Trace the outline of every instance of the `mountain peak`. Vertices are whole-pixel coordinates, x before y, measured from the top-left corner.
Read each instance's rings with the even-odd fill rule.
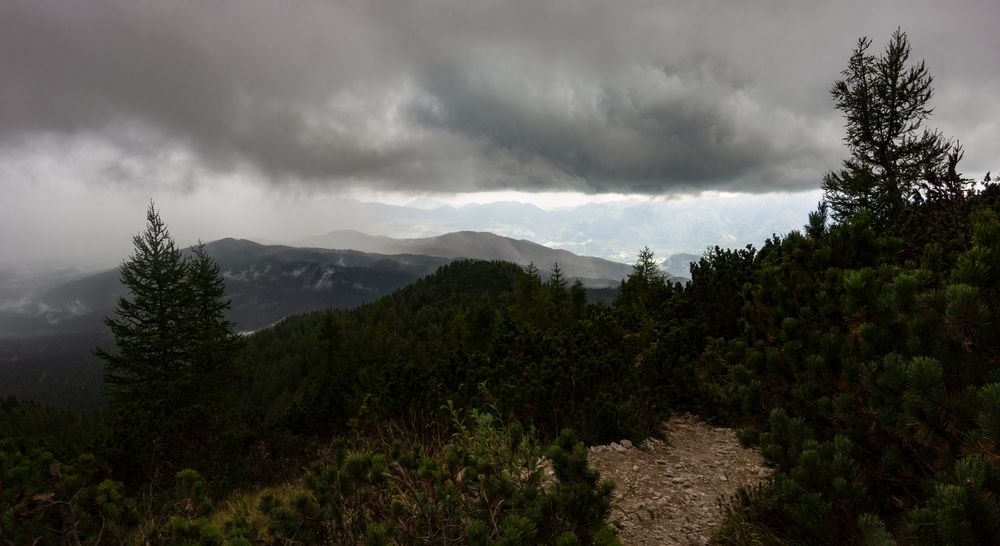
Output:
[[[627,276],[631,269],[629,265],[596,257],[580,256],[566,250],[550,248],[535,242],[523,239],[519,240],[489,232],[467,230],[448,233],[439,236],[408,239],[397,239],[381,236],[377,237],[346,230],[337,230],[324,235],[302,239],[295,245],[322,248],[350,248],[361,251],[388,254],[412,254],[451,258],[464,258],[508,261],[525,266],[532,263],[542,271],[549,271],[556,262],[566,277],[581,279],[586,284],[596,286],[606,286],[610,283],[615,283]]]

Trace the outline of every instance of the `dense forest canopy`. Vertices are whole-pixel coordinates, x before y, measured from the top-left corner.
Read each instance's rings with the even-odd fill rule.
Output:
[[[458,261],[378,301],[350,311],[327,310],[292,317],[238,341],[219,313],[226,306],[217,271],[202,253],[182,260],[154,208],[122,274],[132,291],[109,320],[117,345],[101,352],[112,394],[107,416],[84,417],[10,399],[0,408],[0,543],[286,544],[291,543],[615,544],[617,540],[606,522],[612,491],[587,464],[585,444],[649,437],[672,411],[689,411],[739,429],[744,441],[758,444],[775,473],[765,484],[742,491],[730,503],[718,541],[725,543],[987,544],[1000,542],[1000,338],[1000,189],[987,178],[980,184],[960,175],[961,146],[924,127],[931,111],[932,81],[922,62],[911,63],[906,35],[898,30],[880,55],[862,38],[831,94],[844,115],[849,158],[823,181],[825,196],[802,230],[770,238],[761,248],[710,249],[692,266],[688,284],[667,281],[647,248],[609,306],[588,301],[584,287],[564,281],[556,263],[545,282],[535,269],[502,262]],[[554,478],[546,478],[537,463],[544,456],[553,462]]]

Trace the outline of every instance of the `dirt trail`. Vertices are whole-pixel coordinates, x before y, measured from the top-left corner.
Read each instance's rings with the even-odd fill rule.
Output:
[[[638,448],[626,441],[590,448],[590,461],[604,476],[616,484],[615,505],[611,520],[619,526],[619,536],[625,546],[707,544],[720,523],[722,511],[720,501],[725,501],[742,485],[760,482],[769,475],[758,452],[741,446],[732,430],[712,427],[689,415],[677,415],[666,422],[666,441],[651,439]]]

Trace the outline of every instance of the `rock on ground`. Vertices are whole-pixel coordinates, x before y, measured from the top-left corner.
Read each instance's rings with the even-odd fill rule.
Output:
[[[612,480],[616,487],[614,506],[610,521],[616,526],[622,543],[627,546],[707,544],[722,521],[722,506],[739,487],[763,481],[769,474],[757,450],[742,447],[731,429],[712,427],[689,415],[679,415],[671,418],[665,425],[665,441],[650,439],[637,448],[626,440],[590,449],[589,460],[604,478]]]

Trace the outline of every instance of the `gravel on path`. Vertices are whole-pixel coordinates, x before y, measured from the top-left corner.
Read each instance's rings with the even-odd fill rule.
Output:
[[[625,546],[707,544],[720,524],[723,513],[722,507],[740,486],[758,483],[766,479],[770,473],[757,450],[741,446],[733,430],[709,426],[691,415],[676,415],[665,424],[665,440],[651,439],[636,447],[626,440],[589,449],[590,463],[599,470],[603,478],[612,480],[616,487],[611,523],[617,527],[620,539]]]

